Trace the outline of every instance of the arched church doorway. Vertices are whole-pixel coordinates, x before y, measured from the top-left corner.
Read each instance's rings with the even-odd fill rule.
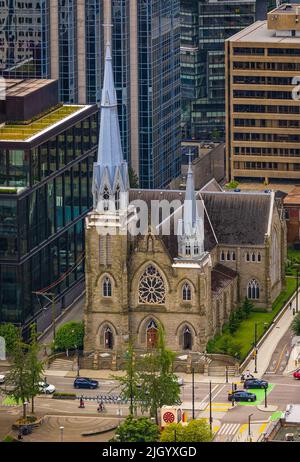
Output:
[[[184,330],[183,337],[183,349],[186,350],[191,350],[192,348],[192,335],[190,330],[187,326]]]
[[[158,337],[158,329],[156,324],[153,320],[148,324],[147,329],[147,348],[149,349],[153,348],[157,345]]]
[[[109,349],[113,349],[113,334],[110,328],[108,327],[107,327],[104,334],[104,338],[105,348]]]

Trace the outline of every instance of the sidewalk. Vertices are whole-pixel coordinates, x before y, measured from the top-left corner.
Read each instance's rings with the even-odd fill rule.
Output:
[[[118,377],[125,376],[125,371],[97,370],[80,369],[80,377],[88,377],[93,379],[104,380],[113,380],[113,376]],[[224,377],[220,376],[206,376],[202,374],[195,373],[195,383],[207,383],[211,382],[217,384],[226,384],[225,373],[224,369]],[[69,378],[75,378],[77,375],[77,371],[46,370],[45,375],[50,377],[55,376]],[[174,373],[179,377],[184,379],[184,384],[192,384],[192,374],[182,373]],[[228,383],[236,383],[239,377],[228,377]]]
[[[296,300],[293,301],[292,309],[288,308],[282,317],[281,317],[263,343],[258,349],[257,362],[257,367],[258,373],[254,375],[259,378],[263,376],[267,369],[271,360],[274,350],[280,340],[287,331],[290,326],[293,319],[293,310],[296,306]],[[254,359],[252,359],[246,368],[248,370],[252,373],[254,373],[255,367]]]

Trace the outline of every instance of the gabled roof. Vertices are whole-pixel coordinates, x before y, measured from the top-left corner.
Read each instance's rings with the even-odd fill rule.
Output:
[[[213,269],[211,273],[211,288],[213,295],[214,296],[218,296],[235,278],[239,275],[235,271],[220,264],[217,264]]]

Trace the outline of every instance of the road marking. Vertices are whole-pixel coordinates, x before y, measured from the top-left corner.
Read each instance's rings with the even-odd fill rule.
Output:
[[[206,405],[204,408],[204,404],[205,406],[207,401],[208,402],[209,397],[209,393],[208,393],[199,404],[199,409],[201,409],[201,405],[205,410]],[[219,384],[217,384],[212,390],[212,395],[214,391],[215,390],[219,387]]]
[[[240,425],[238,422],[237,424],[233,423],[223,423],[221,427],[218,432],[218,435],[234,435],[238,430],[240,426]]]
[[[259,430],[259,433],[263,433],[267,425],[267,423],[263,423],[265,424],[262,424]]]
[[[243,424],[240,429],[239,432],[239,433],[243,433],[246,429],[248,426],[248,424]]]
[[[288,344],[286,344],[281,352],[281,353],[278,360],[277,365],[275,369],[275,373],[276,373],[279,367],[283,356],[286,348],[287,348]]]
[[[220,427],[221,426],[217,425],[213,428],[213,433],[217,433]]]

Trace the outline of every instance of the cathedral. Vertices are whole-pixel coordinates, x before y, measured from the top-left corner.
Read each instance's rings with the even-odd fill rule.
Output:
[[[192,163],[189,167],[185,190],[150,190],[130,189],[127,165],[123,157],[119,129],[116,94],[113,78],[111,53],[109,45],[106,50],[104,84],[102,94],[99,144],[97,161],[94,165],[93,189],[94,207],[86,219],[86,299],[84,312],[85,332],[84,350],[86,355],[92,357],[94,367],[101,367],[101,358],[123,353],[130,338],[133,342],[137,351],[144,351],[156,345],[159,323],[164,327],[167,346],[179,354],[204,353],[209,340],[216,334],[221,332],[231,313],[248,297],[259,308],[269,310],[284,286],[284,265],[286,252],[285,223],[273,192],[225,192],[213,179],[201,191],[195,191]]]

